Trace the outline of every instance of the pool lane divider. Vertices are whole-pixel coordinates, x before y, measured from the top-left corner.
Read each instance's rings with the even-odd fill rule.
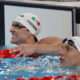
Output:
[[[28,78],[30,79],[18,78],[14,80],[80,80],[80,74],[74,74],[70,76],[69,77],[65,75],[59,75],[55,77],[49,76],[42,77],[40,78],[36,77]],[[10,79],[2,79],[5,80],[12,80]]]
[[[9,49],[3,49],[5,50],[0,50],[0,58],[13,58],[19,53],[15,52],[17,53],[11,53],[10,54]]]
[[[0,58],[15,58],[17,54],[21,53],[19,52],[12,52],[11,54],[9,49],[3,49],[5,50],[0,50]],[[42,56],[43,56],[43,54],[39,54],[35,53],[29,56],[25,56],[31,58],[36,58]],[[24,55],[19,56],[22,57]]]

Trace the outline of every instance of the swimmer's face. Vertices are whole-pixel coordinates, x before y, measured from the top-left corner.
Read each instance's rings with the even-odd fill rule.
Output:
[[[78,49],[73,46],[68,44],[69,43],[64,43],[62,49],[60,53],[61,54],[60,59],[60,65],[63,66],[79,66],[80,64],[80,54],[78,50],[76,50]]]
[[[10,30],[11,34],[12,34],[11,43],[16,44],[21,44],[26,43],[26,40],[29,39],[30,36],[32,35],[27,28],[20,23],[18,22],[13,22],[12,26]]]

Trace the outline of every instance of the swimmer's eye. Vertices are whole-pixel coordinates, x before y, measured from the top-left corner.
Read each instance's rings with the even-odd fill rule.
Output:
[[[74,50],[68,46],[62,46],[62,49],[66,49],[67,51]]]
[[[12,27],[15,27],[17,29],[25,28],[25,26],[22,26],[18,24],[12,24]]]

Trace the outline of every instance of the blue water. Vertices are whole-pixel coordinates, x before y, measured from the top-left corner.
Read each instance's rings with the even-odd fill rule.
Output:
[[[52,56],[46,55],[48,56],[43,56],[35,59],[31,58],[18,58],[8,59],[10,58],[6,59],[0,59],[0,80],[2,80],[6,78],[8,78],[12,80],[15,80],[17,78],[26,78],[37,77],[52,76],[65,75],[69,76],[73,74],[80,74],[80,67],[68,67],[70,68],[66,67],[61,67],[59,64],[59,56]]]

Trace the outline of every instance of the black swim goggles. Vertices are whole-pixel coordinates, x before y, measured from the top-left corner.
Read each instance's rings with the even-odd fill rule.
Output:
[[[70,39],[65,38],[62,42],[64,45],[64,43],[68,43],[70,46],[74,46],[76,48],[74,41]]]

